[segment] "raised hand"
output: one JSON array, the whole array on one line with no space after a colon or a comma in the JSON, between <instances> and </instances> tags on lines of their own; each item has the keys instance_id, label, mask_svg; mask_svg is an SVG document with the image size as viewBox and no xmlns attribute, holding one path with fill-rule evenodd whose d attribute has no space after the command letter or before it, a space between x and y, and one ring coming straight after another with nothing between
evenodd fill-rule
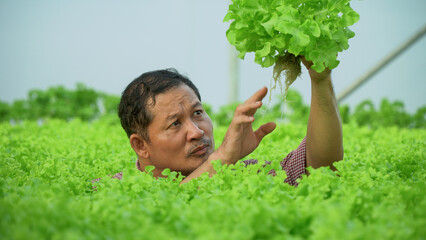
<instances>
[{"instance_id":1,"label":"raised hand","mask_svg":"<svg viewBox=\"0 0 426 240\"><path fill-rule=\"evenodd\" d=\"M310 67L313 65L312 61L308 61L304 56L302 56L300 57L303 64L304 64L308 71L312 81L319 82L320 82L328 78L330 80L331 80L330 76L331 72L331 70L327 68L323 71L320 73L317 72Z\"/></svg>"},{"instance_id":2,"label":"raised hand","mask_svg":"<svg viewBox=\"0 0 426 240\"><path fill-rule=\"evenodd\" d=\"M276 125L275 123L271 122L264 124L255 131L253 131L252 124L254 121L254 114L262 105L261 100L267 95L267 88L264 87L251 96L247 101L237 107L232 121L229 127L222 143L217 150L212 153L209 157L208 160L195 170L182 181L181 184L189 181L202 175L203 173L208 172L210 177L211 176L216 173L210 161L219 160L224 164L233 164L250 153L255 150L263 138L264 137L275 129Z\"/></svg>"},{"instance_id":3,"label":"raised hand","mask_svg":"<svg viewBox=\"0 0 426 240\"><path fill-rule=\"evenodd\" d=\"M256 149L263 138L264 137L275 129L276 125L275 123L271 122L264 124L255 131L253 131L252 123L254 122L254 115L258 109L262 106L261 100L267 95L267 88L263 87L242 104L237 107L232 121L221 145L215 152L215 158L221 159L224 164L232 164L249 154Z\"/></svg>"}]
</instances>

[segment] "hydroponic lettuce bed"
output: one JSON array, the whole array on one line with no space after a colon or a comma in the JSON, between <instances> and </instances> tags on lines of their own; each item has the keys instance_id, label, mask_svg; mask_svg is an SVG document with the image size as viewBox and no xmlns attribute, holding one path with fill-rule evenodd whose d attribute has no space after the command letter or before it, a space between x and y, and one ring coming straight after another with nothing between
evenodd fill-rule
<instances>
[{"instance_id":1,"label":"hydroponic lettuce bed","mask_svg":"<svg viewBox=\"0 0 426 240\"><path fill-rule=\"evenodd\" d=\"M101 120L90 123L79 121L46 120L41 126L36 122L25 122L12 126L8 123L0 124L0 239L424 239L426 235L426 174L425 147L426 131L394 128L380 128L376 130L350 125L344 125L345 159L337 164L338 173L327 169L310 170L311 175L302 179L297 188L283 183L286 174L282 171L275 177L266 174L271 167L278 168L278 161L298 145L305 132L305 126L293 125L280 125L272 135L267 137L258 149L248 157L275 162L264 169L260 165L246 168L236 164L233 170L217 165L219 173L212 178L205 177L179 187L179 180L173 172L168 179L154 179L148 174L137 172L134 164L135 158L124 132L116 121ZM111 179L106 175L123 171L123 180ZM226 129L219 127L216 131L216 140L220 140ZM91 180L102 176L102 181L96 183L97 191L93 191Z\"/></svg>"}]
</instances>

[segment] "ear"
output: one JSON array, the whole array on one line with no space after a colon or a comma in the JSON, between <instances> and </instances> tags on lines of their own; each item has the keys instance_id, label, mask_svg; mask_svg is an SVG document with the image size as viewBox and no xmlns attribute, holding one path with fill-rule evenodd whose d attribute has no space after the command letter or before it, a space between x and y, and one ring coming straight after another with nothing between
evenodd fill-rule
<instances>
[{"instance_id":1,"label":"ear","mask_svg":"<svg viewBox=\"0 0 426 240\"><path fill-rule=\"evenodd\" d=\"M147 159L149 158L149 152L148 150L146 141L138 134L135 134L135 133L131 135L129 141L130 139L130 144L133 149L140 158Z\"/></svg>"}]
</instances>

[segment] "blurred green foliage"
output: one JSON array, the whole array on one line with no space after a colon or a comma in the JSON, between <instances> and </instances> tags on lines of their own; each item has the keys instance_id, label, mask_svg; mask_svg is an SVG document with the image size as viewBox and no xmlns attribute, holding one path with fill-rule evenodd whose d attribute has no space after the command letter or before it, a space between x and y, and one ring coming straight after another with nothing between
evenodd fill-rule
<instances>
[{"instance_id":1,"label":"blurred green foliage","mask_svg":"<svg viewBox=\"0 0 426 240\"><path fill-rule=\"evenodd\" d=\"M52 87L44 91L40 90L33 90L29 91L27 100L17 100L10 104L0 101L0 122L7 121L14 121L48 119L48 118L70 120L76 118L80 119L84 121L89 121L100 118L108 118L112 121L118 121L117 117L117 107L120 100L119 96L108 94L91 89L79 82L74 90L67 89L61 86ZM366 126L375 129L381 126L386 127L393 126L409 128L426 128L426 106L422 106L414 114L406 113L403 102L397 101L392 102L387 99L383 99L377 110L371 100L365 100L355 107L353 112L348 105L342 105L339 107L341 118L343 123L355 123L359 126ZM256 113L255 118L260 119L262 122L269 121L299 123L306 125L309 115L309 107L303 101L301 94L295 90L289 90L286 100L278 99L272 103L267 103ZM230 104L220 107L216 113L210 105L205 103L204 105L205 110L217 126L228 126L232 119L235 109L239 103Z\"/></svg>"},{"instance_id":2,"label":"blurred green foliage","mask_svg":"<svg viewBox=\"0 0 426 240\"><path fill-rule=\"evenodd\" d=\"M362 126L368 126L372 128L376 128L380 126L388 127L389 126L393 126L413 128L423 128L426 126L426 122L425 118L426 114L426 106L419 108L415 114L411 115L404 110L404 105L401 101L397 101L391 102L387 99L383 99L380 104L379 108L377 110L371 100L365 100L358 105L352 115L353 120Z\"/></svg>"},{"instance_id":3,"label":"blurred green foliage","mask_svg":"<svg viewBox=\"0 0 426 240\"><path fill-rule=\"evenodd\" d=\"M413 114L406 112L403 102L399 101L392 102L385 98L382 100L378 110L371 100L365 100L356 106L353 112L348 105L340 105L339 110L341 117L342 123L354 123L360 126L367 126L373 129L376 129L381 126L386 127L394 126L406 128L426 128L426 105L421 107ZM298 123L306 125L308 121L310 107L303 102L301 94L295 90L290 89L287 96L286 100L279 99L273 104L267 104L258 111L255 116L256 119L262 119L261 122L269 121ZM221 107L218 112L210 115L216 124L220 126L228 126L232 118L235 109L238 104L231 104Z\"/></svg>"},{"instance_id":4,"label":"blurred green foliage","mask_svg":"<svg viewBox=\"0 0 426 240\"><path fill-rule=\"evenodd\" d=\"M79 82L74 90L67 89L62 86L51 87L44 91L36 89L28 91L28 96L26 100L16 100L10 105L5 102L0 102L0 121L6 121L35 120L49 118L69 120L76 118L86 121L95 119L106 114L116 114L119 101L119 96L112 95L96 91L87 87Z\"/></svg>"}]
</instances>

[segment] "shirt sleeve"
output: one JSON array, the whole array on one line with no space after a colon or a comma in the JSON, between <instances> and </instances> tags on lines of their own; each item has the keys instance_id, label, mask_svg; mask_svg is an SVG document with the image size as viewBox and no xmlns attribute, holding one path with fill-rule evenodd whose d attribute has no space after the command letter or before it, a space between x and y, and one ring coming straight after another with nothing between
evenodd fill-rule
<instances>
[{"instance_id":1,"label":"shirt sleeve","mask_svg":"<svg viewBox=\"0 0 426 240\"><path fill-rule=\"evenodd\" d=\"M291 185L297 186L299 184L295 181L307 172L305 172L306 166L306 137L305 137L300 144L297 149L296 149L291 152L281 161L281 165L282 169L286 172L287 176L287 177L284 182L288 183Z\"/></svg>"}]
</instances>

